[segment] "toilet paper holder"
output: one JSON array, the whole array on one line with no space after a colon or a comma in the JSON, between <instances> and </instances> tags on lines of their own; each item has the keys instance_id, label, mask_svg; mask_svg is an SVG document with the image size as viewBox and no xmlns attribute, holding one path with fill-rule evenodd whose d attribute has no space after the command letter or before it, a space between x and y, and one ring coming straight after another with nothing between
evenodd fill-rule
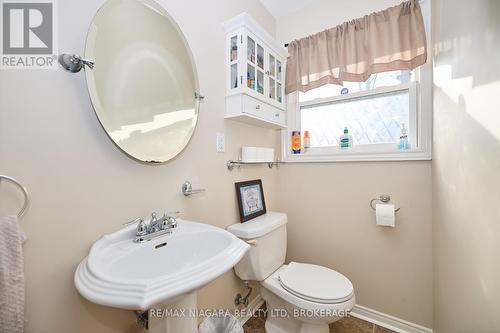
<instances>
[{"instance_id":1,"label":"toilet paper holder","mask_svg":"<svg viewBox=\"0 0 500 333\"><path fill-rule=\"evenodd\" d=\"M374 210L376 210L376 209L373 205L374 200L375 201L379 201L383 203L387 203L390 202L391 198L391 196L386 194L383 194L376 198L371 199L370 203L370 207ZM395 212L397 212L401 209L396 207Z\"/></svg>"}]
</instances>

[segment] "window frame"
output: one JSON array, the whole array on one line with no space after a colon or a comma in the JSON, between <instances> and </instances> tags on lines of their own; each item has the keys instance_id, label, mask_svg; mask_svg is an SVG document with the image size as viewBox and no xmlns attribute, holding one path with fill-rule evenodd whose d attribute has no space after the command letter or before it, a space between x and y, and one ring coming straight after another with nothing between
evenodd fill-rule
<instances>
[{"instance_id":1,"label":"window frame","mask_svg":"<svg viewBox=\"0 0 500 333\"><path fill-rule=\"evenodd\" d=\"M430 38L431 34L430 16L431 12L429 1L422 1L421 5L424 21L426 27L428 58L426 63L415 70L415 81L394 86L382 87L367 91L356 92L350 94L317 99L299 103L299 93L296 92L286 95L287 112L286 121L287 128L281 129L281 160L288 163L292 162L339 162L362 161L411 161L432 160L432 119L433 115L432 84L432 63ZM409 124L411 149L407 150L398 150L396 144L379 144L355 146L347 150L342 150L337 147L310 148L307 153L291 154L291 131L300 129L300 116L301 106L320 104L376 95L404 90L409 88L410 94L410 118L416 120Z\"/></svg>"}]
</instances>

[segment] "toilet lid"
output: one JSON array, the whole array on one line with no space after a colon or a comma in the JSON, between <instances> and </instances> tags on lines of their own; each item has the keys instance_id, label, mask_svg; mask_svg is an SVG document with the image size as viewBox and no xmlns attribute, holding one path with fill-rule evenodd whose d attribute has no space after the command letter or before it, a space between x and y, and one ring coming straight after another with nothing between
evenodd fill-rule
<instances>
[{"instance_id":1,"label":"toilet lid","mask_svg":"<svg viewBox=\"0 0 500 333\"><path fill-rule=\"evenodd\" d=\"M353 285L345 276L335 271L328 268L316 265L291 262L288 266L279 273L279 279L281 284L284 289L298 297L317 303L340 303L349 300L353 295Z\"/></svg>"}]
</instances>

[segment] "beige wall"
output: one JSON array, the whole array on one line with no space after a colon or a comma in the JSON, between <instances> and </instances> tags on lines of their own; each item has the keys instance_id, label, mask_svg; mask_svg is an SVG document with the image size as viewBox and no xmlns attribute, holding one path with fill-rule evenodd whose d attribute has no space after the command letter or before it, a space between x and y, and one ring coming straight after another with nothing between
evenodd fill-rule
<instances>
[{"instance_id":1,"label":"beige wall","mask_svg":"<svg viewBox=\"0 0 500 333\"><path fill-rule=\"evenodd\" d=\"M432 327L432 239L431 162L393 162L308 164L288 164L279 169L279 208L289 214L289 233L288 260L305 261L324 265L340 271L350 278L354 285L358 304L428 327ZM395 0L364 1L316 0L298 13L276 18L277 40L283 43L312 34L341 23L399 3ZM394 230L375 227L374 214L369 205L370 199L382 193L389 193L401 209L397 216L397 226Z\"/></svg>"},{"instance_id":2,"label":"beige wall","mask_svg":"<svg viewBox=\"0 0 500 333\"><path fill-rule=\"evenodd\" d=\"M163 166L146 166L129 159L110 142L93 114L83 73L71 74L61 71L34 71L6 70L0 72L0 172L18 178L31 192L32 204L28 213L21 223L29 238L24 247L27 296L27 333L88 332L137 332L131 312L94 305L79 296L73 285L73 275L77 265L87 253L91 244L101 235L119 229L122 223L138 216L146 216L153 211L161 212L181 209L187 218L224 227L238 220L234 181L261 178L265 185L267 203L270 209L276 209L277 171L262 166L230 172L225 169L225 160L237 158L240 145L278 145L278 133L224 120L225 68L225 36L221 23L243 11L250 12L270 33L274 33L274 20L256 0L184 1L164 0L159 1L179 24L192 49L198 70L201 91L206 97L202 107L199 123L191 143L177 159ZM104 0L59 0L60 51L82 52L87 30L94 14ZM233 297L243 287L233 273L229 272L199 292L199 305L203 307L232 307ZM179 187L188 178L194 186L207 188L206 194L196 198L183 198ZM13 200L14 189L2 190L2 212L12 211L22 200ZM228 146L225 154L215 153L215 131L225 132ZM10 209L3 205L8 200Z\"/></svg>"},{"instance_id":3,"label":"beige wall","mask_svg":"<svg viewBox=\"0 0 500 333\"><path fill-rule=\"evenodd\" d=\"M500 172L500 57L500 2L496 0L437 0L434 4L435 57L434 90L434 159L433 163L434 221L434 309L435 333L481 332L487 333L500 332Z\"/></svg>"},{"instance_id":4,"label":"beige wall","mask_svg":"<svg viewBox=\"0 0 500 333\"><path fill-rule=\"evenodd\" d=\"M346 163L306 165L290 164L280 168L279 181L280 192L279 207L289 213L287 260L320 264L342 272L353 282L356 294L356 303L428 327L432 326L431 215L431 168L428 162L375 162L371 163ZM369 200L381 193L390 193L401 210L397 215L397 226L394 230L375 226L374 214L369 205Z\"/></svg>"}]
</instances>

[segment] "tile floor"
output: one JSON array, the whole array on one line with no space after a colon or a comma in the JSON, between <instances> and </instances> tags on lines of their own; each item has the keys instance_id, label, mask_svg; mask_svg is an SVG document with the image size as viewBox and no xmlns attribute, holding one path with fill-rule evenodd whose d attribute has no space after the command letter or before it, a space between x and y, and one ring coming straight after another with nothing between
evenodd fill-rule
<instances>
[{"instance_id":1,"label":"tile floor","mask_svg":"<svg viewBox=\"0 0 500 333\"><path fill-rule=\"evenodd\" d=\"M395 333L395 332L357 318L353 317L346 317L330 325L330 333ZM265 333L264 324L265 326L265 316L255 316L251 318L245 323L244 328L244 333Z\"/></svg>"}]
</instances>

